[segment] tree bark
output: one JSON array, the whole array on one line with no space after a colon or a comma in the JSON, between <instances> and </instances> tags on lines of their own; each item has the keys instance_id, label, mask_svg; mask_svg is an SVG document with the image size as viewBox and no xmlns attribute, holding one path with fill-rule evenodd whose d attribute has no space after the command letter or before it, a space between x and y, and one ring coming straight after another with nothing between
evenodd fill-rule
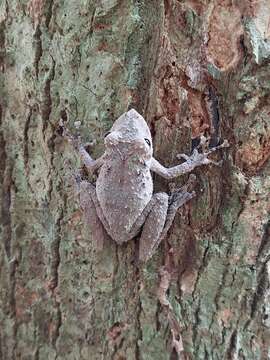
<instances>
[{"instance_id":1,"label":"tree bark","mask_svg":"<svg viewBox=\"0 0 270 360\"><path fill-rule=\"evenodd\" d=\"M268 0L234 2L226 0L199 1L189 0L102 0L98 1L54 0L1 0L0 5L0 59L1 81L0 116L1 238L0 255L0 359L115 359L249 359L268 359L270 355L270 249L269 245L270 129L269 77L270 67L270 6ZM231 147L212 156L217 160L223 160L222 167L206 166L195 171L198 179L196 198L178 214L168 237L144 267L138 268L135 261L138 240L119 246L112 242L105 244L103 251L97 252L93 246L91 230L84 227L82 216L72 182L73 173L80 165L78 157L69 144L62 139L57 129L61 118L75 134L77 121L81 122L79 132L85 142L93 142L90 151L94 158L103 152L103 136L116 118L132 106L146 118L153 136L155 157L168 167L177 164L177 153L189 153L198 144L201 135L209 137L211 147L228 138ZM155 190L169 191L169 183L155 177ZM184 177L176 181L176 186L184 184L188 178Z\"/></svg>"}]
</instances>

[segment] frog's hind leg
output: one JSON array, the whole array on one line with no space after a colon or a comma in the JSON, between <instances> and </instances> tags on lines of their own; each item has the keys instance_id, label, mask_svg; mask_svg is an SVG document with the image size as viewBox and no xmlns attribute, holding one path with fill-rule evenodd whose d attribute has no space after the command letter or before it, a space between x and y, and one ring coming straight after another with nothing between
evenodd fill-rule
<instances>
[{"instance_id":1,"label":"frog's hind leg","mask_svg":"<svg viewBox=\"0 0 270 360\"><path fill-rule=\"evenodd\" d=\"M140 239L139 248L139 260L143 262L147 260L153 255L154 249L158 246L160 242L160 238L166 222L168 208L169 196L165 193L157 193L153 195L151 202L152 202L152 207L144 223Z\"/></svg>"},{"instance_id":2,"label":"frog's hind leg","mask_svg":"<svg viewBox=\"0 0 270 360\"><path fill-rule=\"evenodd\" d=\"M167 194L163 193L155 194L159 196L158 197L159 201L156 202L151 211L145 222L142 233L140 241L139 260L143 262L147 261L153 254L155 250L163 239L165 238L171 226L175 216L178 209L195 196L195 192L190 193L186 191L186 186L173 194L169 198Z\"/></svg>"},{"instance_id":3,"label":"frog's hind leg","mask_svg":"<svg viewBox=\"0 0 270 360\"><path fill-rule=\"evenodd\" d=\"M80 204L83 210L84 220L85 224L89 225L94 243L97 250L102 250L103 248L104 242L108 241L110 237L109 236L103 224L98 215L99 210L96 208L99 206L95 198L95 186L87 181L81 181L78 185L79 188Z\"/></svg>"}]
</instances>

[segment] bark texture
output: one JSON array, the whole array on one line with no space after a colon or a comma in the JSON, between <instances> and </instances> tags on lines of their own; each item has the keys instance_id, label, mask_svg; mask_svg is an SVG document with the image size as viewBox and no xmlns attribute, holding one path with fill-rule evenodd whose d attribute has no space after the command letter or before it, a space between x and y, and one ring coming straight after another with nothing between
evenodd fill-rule
<instances>
[{"instance_id":1,"label":"bark texture","mask_svg":"<svg viewBox=\"0 0 270 360\"><path fill-rule=\"evenodd\" d=\"M269 213L270 163L270 0L231 1L227 0L98 0L0 0L0 69L1 73L0 120L1 233L0 256L0 358L5 360L90 359L139 360L164 359L269 359L270 353L270 230ZM91 152L95 157L103 151L103 135L110 127L113 121L131 106L145 117L152 131L156 157L167 166L177 164L176 153L189 152L196 144L200 135L211 136L211 143L216 144L223 138L228 138L231 148L214 156L218 160L223 159L222 167L204 167L195 172L198 178L197 197L177 216L169 236L145 267L138 269L135 264L136 242L132 241L121 247L109 242L102 252L96 252L92 246L91 231L84 229L77 199L72 190L72 170L79 166L79 159L68 144L59 137L56 129L61 117L75 133L76 121L81 121L80 132L84 141L93 142ZM156 190L168 190L169 184L155 177ZM183 184L187 178L180 178L176 185Z\"/></svg>"}]
</instances>

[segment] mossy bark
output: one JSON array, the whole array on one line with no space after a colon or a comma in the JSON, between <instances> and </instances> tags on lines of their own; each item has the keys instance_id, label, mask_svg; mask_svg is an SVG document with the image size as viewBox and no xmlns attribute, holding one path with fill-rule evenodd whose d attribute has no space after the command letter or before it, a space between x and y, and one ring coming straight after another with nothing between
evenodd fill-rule
<instances>
[{"instance_id":1,"label":"mossy bark","mask_svg":"<svg viewBox=\"0 0 270 360\"><path fill-rule=\"evenodd\" d=\"M84 0L1 0L0 5L0 69L1 73L0 122L1 233L0 254L0 359L116 359L268 359L270 355L270 264L269 259L270 115L270 4L265 0L250 2L174 0ZM178 214L169 235L146 265L138 269L136 265L136 240L119 247L112 242L105 245L103 252L96 252L92 245L91 230L83 226L81 213L71 182L74 169L79 167L79 159L68 143L62 139L57 130L60 118L75 132L75 121L81 121L80 133L85 142L94 142L90 150L95 158L103 152L103 135L118 116L132 106L146 118L152 131L156 157L167 166L177 164L176 153L190 153L201 135L210 136L212 145L228 138L230 148L213 156L218 160L223 159L222 167L203 167L195 172L198 178L197 197ZM155 177L155 189L168 191L169 184ZM178 186L186 181L185 177L176 181Z\"/></svg>"}]
</instances>

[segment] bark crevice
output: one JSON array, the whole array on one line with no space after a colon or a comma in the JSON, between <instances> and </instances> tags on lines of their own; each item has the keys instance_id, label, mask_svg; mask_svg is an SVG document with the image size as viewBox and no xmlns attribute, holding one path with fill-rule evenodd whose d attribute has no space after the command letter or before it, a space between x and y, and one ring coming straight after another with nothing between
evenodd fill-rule
<instances>
[{"instance_id":1,"label":"bark crevice","mask_svg":"<svg viewBox=\"0 0 270 360\"><path fill-rule=\"evenodd\" d=\"M36 28L36 30L34 34L35 50L34 66L35 70L36 77L39 78L39 64L42 57L43 51L42 46L42 42L41 38L42 34L39 23Z\"/></svg>"},{"instance_id":2,"label":"bark crevice","mask_svg":"<svg viewBox=\"0 0 270 360\"><path fill-rule=\"evenodd\" d=\"M47 128L50 118L50 116L52 109L51 87L51 83L54 79L55 75L55 68L56 64L54 59L51 55L52 64L49 70L49 72L45 81L43 96L41 107L41 114L43 122L43 133L44 135Z\"/></svg>"}]
</instances>

